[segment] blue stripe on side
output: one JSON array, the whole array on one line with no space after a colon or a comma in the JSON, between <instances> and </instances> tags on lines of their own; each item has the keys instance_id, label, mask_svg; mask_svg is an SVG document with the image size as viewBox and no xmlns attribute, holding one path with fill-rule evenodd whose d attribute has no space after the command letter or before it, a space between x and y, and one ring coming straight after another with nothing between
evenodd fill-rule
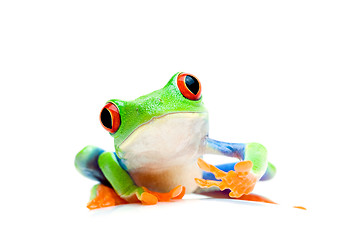
<instances>
[{"instance_id":1,"label":"blue stripe on side","mask_svg":"<svg viewBox=\"0 0 360 240\"><path fill-rule=\"evenodd\" d=\"M234 157L242 159L244 159L244 156L246 144L242 143L231 143L223 142L208 138L206 142L207 142L207 147L220 153L221 154L222 154L229 157Z\"/></svg>"},{"instance_id":2,"label":"blue stripe on side","mask_svg":"<svg viewBox=\"0 0 360 240\"><path fill-rule=\"evenodd\" d=\"M128 170L128 169L125 164L124 162L125 160L121 158L118 157L115 151L114 154L116 157L117 161L122 168L126 171Z\"/></svg>"}]
</instances>

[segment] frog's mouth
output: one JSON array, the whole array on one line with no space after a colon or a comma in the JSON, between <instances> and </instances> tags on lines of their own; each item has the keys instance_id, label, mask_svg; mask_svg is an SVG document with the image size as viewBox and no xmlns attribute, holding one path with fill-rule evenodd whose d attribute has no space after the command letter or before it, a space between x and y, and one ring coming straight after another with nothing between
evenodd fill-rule
<instances>
[{"instance_id":1,"label":"frog's mouth","mask_svg":"<svg viewBox=\"0 0 360 240\"><path fill-rule=\"evenodd\" d=\"M130 134L128 138L117 147L118 153L123 160L124 164L128 170L134 169L145 168L159 169L165 167L180 165L188 163L192 163L204 153L204 141L208 134L208 118L207 113L201 112L181 112L179 113L172 113L151 119L150 121L140 126Z\"/></svg>"}]
</instances>

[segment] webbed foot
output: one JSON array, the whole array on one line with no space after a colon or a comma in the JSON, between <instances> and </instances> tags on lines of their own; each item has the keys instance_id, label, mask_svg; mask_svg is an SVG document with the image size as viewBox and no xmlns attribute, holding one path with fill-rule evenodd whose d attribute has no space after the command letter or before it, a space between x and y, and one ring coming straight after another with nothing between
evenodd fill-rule
<instances>
[{"instance_id":1,"label":"webbed foot","mask_svg":"<svg viewBox=\"0 0 360 240\"><path fill-rule=\"evenodd\" d=\"M124 199L120 198L113 189L102 184L99 184L94 187L93 191L95 191L95 196L91 199L87 205L87 208L91 210L106 207L114 206L128 203Z\"/></svg>"},{"instance_id":2,"label":"webbed foot","mask_svg":"<svg viewBox=\"0 0 360 240\"><path fill-rule=\"evenodd\" d=\"M198 159L198 164L201 169L205 171L213 173L217 179L221 181L207 180L195 178L195 180L200 187L207 188L215 186L221 189L219 190L229 189L232 191L228 195L233 198L238 198L245 194L249 194L253 190L258 179L251 171L253 165L251 161L242 161L236 164L233 171L225 172L219 169L212 165L207 163L201 159Z\"/></svg>"}]
</instances>

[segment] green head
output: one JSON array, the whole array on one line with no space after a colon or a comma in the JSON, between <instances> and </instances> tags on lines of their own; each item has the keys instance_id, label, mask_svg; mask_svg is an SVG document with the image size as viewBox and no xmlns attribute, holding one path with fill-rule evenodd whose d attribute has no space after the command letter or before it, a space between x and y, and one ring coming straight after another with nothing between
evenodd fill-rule
<instances>
[{"instance_id":1,"label":"green head","mask_svg":"<svg viewBox=\"0 0 360 240\"><path fill-rule=\"evenodd\" d=\"M175 74L163 88L143 96L131 101L126 101L115 99L109 100L101 112L100 119L103 126L114 138L116 149L134 132L141 126L163 116L178 113L208 113L202 101L201 90L201 85L197 78L189 74L179 72Z\"/></svg>"}]
</instances>

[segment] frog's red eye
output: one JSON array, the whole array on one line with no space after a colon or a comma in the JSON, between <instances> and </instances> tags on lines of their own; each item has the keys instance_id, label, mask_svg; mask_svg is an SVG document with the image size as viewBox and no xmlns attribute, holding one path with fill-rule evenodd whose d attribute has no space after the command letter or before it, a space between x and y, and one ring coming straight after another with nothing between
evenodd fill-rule
<instances>
[{"instance_id":1,"label":"frog's red eye","mask_svg":"<svg viewBox=\"0 0 360 240\"><path fill-rule=\"evenodd\" d=\"M121 123L119 111L117 107L112 103L107 103L102 110L100 114L100 120L102 125L105 129L106 130L111 133L115 133L118 129Z\"/></svg>"},{"instance_id":2,"label":"frog's red eye","mask_svg":"<svg viewBox=\"0 0 360 240\"><path fill-rule=\"evenodd\" d=\"M184 73L182 73L178 75L177 80L177 84L180 91L184 97L190 100L199 100L201 96L201 85L199 80L194 76L190 74Z\"/></svg>"}]
</instances>

